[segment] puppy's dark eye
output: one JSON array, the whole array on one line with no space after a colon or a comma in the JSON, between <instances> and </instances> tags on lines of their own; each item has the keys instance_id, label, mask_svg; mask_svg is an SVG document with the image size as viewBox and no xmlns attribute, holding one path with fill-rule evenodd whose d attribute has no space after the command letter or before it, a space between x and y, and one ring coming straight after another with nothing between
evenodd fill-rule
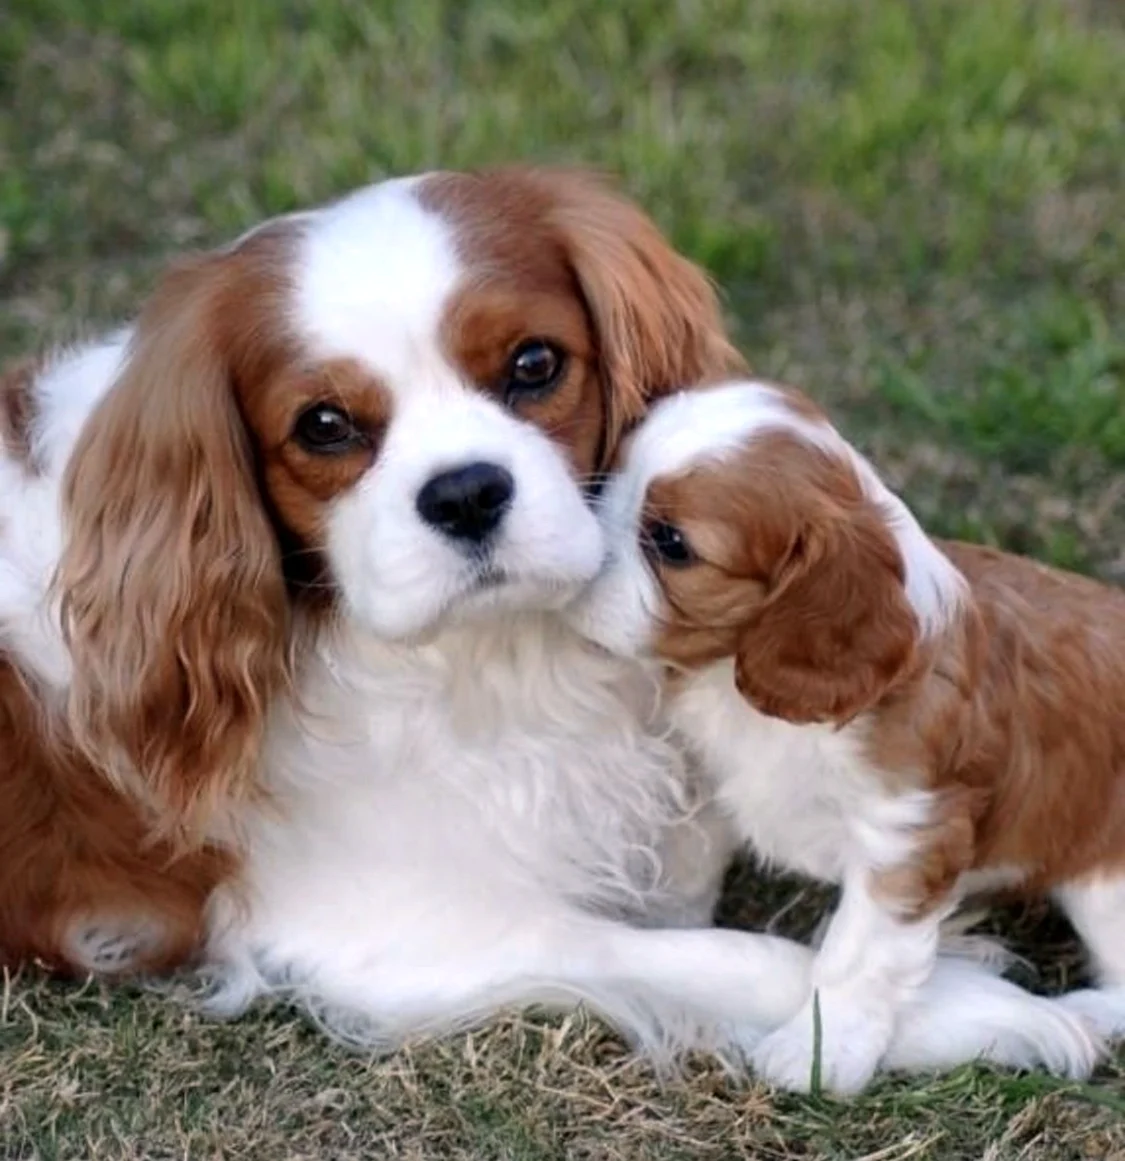
<instances>
[{"instance_id":1,"label":"puppy's dark eye","mask_svg":"<svg viewBox=\"0 0 1125 1161\"><path fill-rule=\"evenodd\" d=\"M684 567L694 563L696 557L684 534L676 527L666 522L655 521L646 526L643 536L643 542L646 549L663 563L673 567Z\"/></svg>"},{"instance_id":2,"label":"puppy's dark eye","mask_svg":"<svg viewBox=\"0 0 1125 1161\"><path fill-rule=\"evenodd\" d=\"M562 377L566 363L565 353L557 345L541 339L531 339L520 344L513 352L505 370L503 385L506 399L510 402L525 398L534 398L547 394L557 386Z\"/></svg>"},{"instance_id":3,"label":"puppy's dark eye","mask_svg":"<svg viewBox=\"0 0 1125 1161\"><path fill-rule=\"evenodd\" d=\"M294 437L305 450L313 454L332 455L348 452L366 444L366 437L346 411L333 404L319 403L307 409L298 416L294 428Z\"/></svg>"}]
</instances>

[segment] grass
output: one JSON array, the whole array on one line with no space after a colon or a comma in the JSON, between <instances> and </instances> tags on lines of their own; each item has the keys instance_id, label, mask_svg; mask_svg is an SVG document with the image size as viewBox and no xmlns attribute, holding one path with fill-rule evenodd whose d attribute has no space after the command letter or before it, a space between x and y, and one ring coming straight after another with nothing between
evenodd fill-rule
<instances>
[{"instance_id":1,"label":"grass","mask_svg":"<svg viewBox=\"0 0 1125 1161\"><path fill-rule=\"evenodd\" d=\"M381 174L522 158L578 161L607 167L722 284L737 337L761 372L805 385L879 461L933 530L1001 544L1125 582L1125 14L1113 0L634 0L626 5L590 0L243 0L227 7L201 0L8 0L0 16L0 357L18 354L133 310L167 255L220 241L263 216L322 199ZM230 1026L211 1026L154 997L51 984L25 973L0 992L0 1157L7 1159L335 1158L687 1161L694 1158L1073 1159L1125 1157L1125 1067L1109 1064L1085 1090L970 1067L937 1080L885 1081L855 1104L780 1096L694 1061L684 1079L661 1085L594 1022L507 1020L480 1033L378 1062L343 1053L285 1011L265 1012ZM1078 959L1067 932L1035 910L1001 920L1039 964L1042 987L1072 984ZM728 914L760 926L800 889L738 876ZM800 931L814 907L801 895L787 929Z\"/></svg>"}]
</instances>

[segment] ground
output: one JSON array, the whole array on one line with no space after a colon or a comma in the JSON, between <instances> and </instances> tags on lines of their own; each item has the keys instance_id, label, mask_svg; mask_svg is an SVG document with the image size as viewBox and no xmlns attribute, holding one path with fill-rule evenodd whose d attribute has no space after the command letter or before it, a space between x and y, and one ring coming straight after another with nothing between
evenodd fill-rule
<instances>
[{"instance_id":1,"label":"ground","mask_svg":"<svg viewBox=\"0 0 1125 1161\"><path fill-rule=\"evenodd\" d=\"M382 174L519 158L590 163L609 169L721 283L734 332L760 372L805 386L876 459L933 530L999 544L1125 582L1125 20L1120 0L629 0L238 0L8 0L0 15L0 358L25 352L132 311L168 255L217 242L266 215L310 203ZM659 1081L593 1021L507 1021L475 1035L377 1062L342 1051L284 1010L214 1027L155 997L46 983L31 973L0 981L0 1157L7 1159L471 1158L475 1161L693 1161L697 1158L1073 1159L1125 1157L1125 1055L1082 1088L970 1067L938 1080L887 1080L854 1104L781 1096L696 1061L681 1080ZM1001 920L1040 967L1034 985L1055 988L1077 979L1081 962L1065 931L1035 910ZM739 876L730 911L760 925L792 898L782 929L803 931L817 907L798 886Z\"/></svg>"}]
</instances>

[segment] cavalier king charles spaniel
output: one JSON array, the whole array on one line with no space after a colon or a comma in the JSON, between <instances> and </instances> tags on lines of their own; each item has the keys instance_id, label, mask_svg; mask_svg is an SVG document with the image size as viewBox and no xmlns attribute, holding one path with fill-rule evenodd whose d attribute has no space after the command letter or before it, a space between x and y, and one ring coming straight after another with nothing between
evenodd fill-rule
<instances>
[{"instance_id":1,"label":"cavalier king charles spaniel","mask_svg":"<svg viewBox=\"0 0 1125 1161\"><path fill-rule=\"evenodd\" d=\"M629 441L622 468L606 491L603 516L614 558L571 609L578 628L619 655L655 658L665 670L669 722L713 778L743 840L763 860L843 887L809 977L810 993L798 1013L758 1044L752 1058L765 1079L807 1090L819 1039L823 1083L841 1093L863 1088L892 1042L903 1006L914 1001L934 969L942 922L968 894L999 886L1054 895L1091 949L1107 988L1073 993L1062 1001L1112 1035L1125 1032L1125 724L1120 703L1125 684L1125 594L989 548L932 540L871 467L804 395L760 383L736 382L662 400Z\"/></svg>"},{"instance_id":2,"label":"cavalier king charles spaniel","mask_svg":"<svg viewBox=\"0 0 1125 1161\"><path fill-rule=\"evenodd\" d=\"M374 184L321 209L271 220L224 249L175 266L128 329L11 372L0 389L0 610L3 735L0 781L0 948L9 963L33 959L70 971L153 972L200 960L214 978L213 1007L235 1012L261 993L286 995L308 1007L338 1035L382 1047L478 1021L504 1006L584 1001L657 1055L698 1047L738 1055L803 1005L812 953L791 941L708 927L732 840L724 814L663 723L653 670L586 641L560 614L602 568L610 547L598 515L599 489L622 435L657 397L739 371L709 283L634 206L583 174L514 168L480 174L438 173ZM1098 1051L1085 1019L1016 988L973 963L947 959L901 1010L887 1064L928 1068L973 1057L1084 1075Z\"/></svg>"}]
</instances>

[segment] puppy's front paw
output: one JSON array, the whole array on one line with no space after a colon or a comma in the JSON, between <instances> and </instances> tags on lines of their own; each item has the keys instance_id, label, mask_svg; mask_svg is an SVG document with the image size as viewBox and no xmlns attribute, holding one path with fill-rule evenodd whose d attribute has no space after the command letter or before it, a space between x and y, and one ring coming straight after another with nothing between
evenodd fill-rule
<instances>
[{"instance_id":1,"label":"puppy's front paw","mask_svg":"<svg viewBox=\"0 0 1125 1161\"><path fill-rule=\"evenodd\" d=\"M821 1029L819 1049L820 1057L820 1085L826 1091L846 1096L861 1091L873 1076L890 1042L893 1024L889 1017L851 1005L841 999L826 1001L822 995L819 1007ZM763 1039L752 1054L752 1063L759 1077L775 1086L798 1092L809 1092L813 1087L817 1052L816 1009L811 1000L787 1023Z\"/></svg>"}]
</instances>

